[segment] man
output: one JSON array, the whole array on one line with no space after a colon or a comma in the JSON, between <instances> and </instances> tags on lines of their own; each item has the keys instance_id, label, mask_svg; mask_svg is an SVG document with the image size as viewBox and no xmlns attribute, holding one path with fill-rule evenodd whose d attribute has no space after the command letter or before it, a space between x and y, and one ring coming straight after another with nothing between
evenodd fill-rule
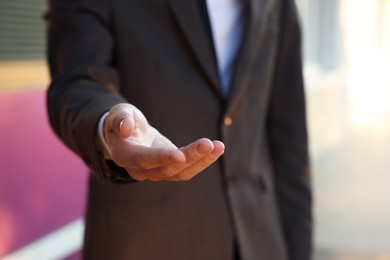
<instances>
[{"instance_id":1,"label":"man","mask_svg":"<svg viewBox=\"0 0 390 260\"><path fill-rule=\"evenodd\" d=\"M51 123L58 136L90 166L92 175L90 179L84 250L84 258L91 259L294 259L298 260L311 259L311 198L304 97L302 80L299 25L293 0L202 1L166 0L88 0L78 1L52 0L47 18L49 22L49 62L53 81L48 92L48 110Z\"/></svg>"}]
</instances>

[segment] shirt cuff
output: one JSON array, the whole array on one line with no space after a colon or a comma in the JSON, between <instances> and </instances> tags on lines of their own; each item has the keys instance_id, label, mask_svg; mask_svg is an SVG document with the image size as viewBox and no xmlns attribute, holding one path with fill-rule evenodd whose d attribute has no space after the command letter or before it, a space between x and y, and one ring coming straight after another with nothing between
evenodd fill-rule
<instances>
[{"instance_id":1,"label":"shirt cuff","mask_svg":"<svg viewBox=\"0 0 390 260\"><path fill-rule=\"evenodd\" d=\"M111 160L111 152L104 137L103 130L104 121L108 115L108 111L101 116L99 121L98 124L98 141L100 149L103 154L105 159L110 160Z\"/></svg>"}]
</instances>

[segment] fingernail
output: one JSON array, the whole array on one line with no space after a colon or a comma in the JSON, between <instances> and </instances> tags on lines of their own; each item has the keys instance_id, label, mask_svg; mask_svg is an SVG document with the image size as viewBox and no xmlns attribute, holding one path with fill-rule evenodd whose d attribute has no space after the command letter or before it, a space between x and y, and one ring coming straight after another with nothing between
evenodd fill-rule
<instances>
[{"instance_id":1,"label":"fingernail","mask_svg":"<svg viewBox=\"0 0 390 260\"><path fill-rule=\"evenodd\" d=\"M185 161L185 157L183 153L181 152L177 153L174 154L176 155L171 155L168 157L168 161L172 163L178 163L183 162Z\"/></svg>"},{"instance_id":2,"label":"fingernail","mask_svg":"<svg viewBox=\"0 0 390 260\"><path fill-rule=\"evenodd\" d=\"M122 119L119 125L119 131L121 132L124 121L124 119Z\"/></svg>"}]
</instances>

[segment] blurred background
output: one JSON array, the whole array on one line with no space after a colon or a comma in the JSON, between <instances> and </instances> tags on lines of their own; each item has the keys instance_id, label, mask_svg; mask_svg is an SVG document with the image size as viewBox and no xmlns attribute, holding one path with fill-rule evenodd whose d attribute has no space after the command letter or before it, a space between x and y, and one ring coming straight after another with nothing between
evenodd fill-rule
<instances>
[{"instance_id":1,"label":"blurred background","mask_svg":"<svg viewBox=\"0 0 390 260\"><path fill-rule=\"evenodd\" d=\"M390 259L390 0L296 0L301 17L304 41L304 71L308 109L308 121L315 196L315 260L375 260ZM46 2L42 0L0 0L0 143L3 148L0 153L0 259L78 259L83 227L82 218L85 200L87 170L78 158L64 147L53 134L46 119L44 91L50 83L45 58L45 24L42 17L46 8Z\"/></svg>"}]
</instances>

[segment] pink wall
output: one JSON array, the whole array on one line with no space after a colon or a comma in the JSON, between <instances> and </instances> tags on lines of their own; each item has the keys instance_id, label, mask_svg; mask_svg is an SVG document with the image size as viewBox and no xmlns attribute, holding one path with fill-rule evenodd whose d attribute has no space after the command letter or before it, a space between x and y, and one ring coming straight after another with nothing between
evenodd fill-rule
<instances>
[{"instance_id":1,"label":"pink wall","mask_svg":"<svg viewBox=\"0 0 390 260\"><path fill-rule=\"evenodd\" d=\"M87 169L81 161L59 141L50 128L47 120L45 108L45 95L44 90L35 90L15 93L0 93L0 241L0 257L30 243L44 235L53 231L81 217L84 212L85 197L86 191Z\"/></svg>"}]
</instances>

